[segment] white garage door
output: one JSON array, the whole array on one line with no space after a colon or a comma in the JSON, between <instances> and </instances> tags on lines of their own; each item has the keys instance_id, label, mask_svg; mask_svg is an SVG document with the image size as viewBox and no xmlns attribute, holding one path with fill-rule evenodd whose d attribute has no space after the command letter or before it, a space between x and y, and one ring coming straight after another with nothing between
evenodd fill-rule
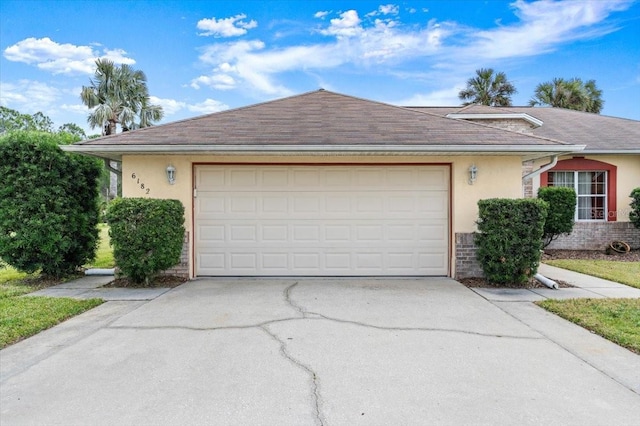
<instances>
[{"instance_id":1,"label":"white garage door","mask_svg":"<svg viewBox=\"0 0 640 426\"><path fill-rule=\"evenodd\" d=\"M195 231L196 276L357 276L448 275L448 252L449 168L444 166L318 166L207 165L196 166Z\"/></svg>"}]
</instances>

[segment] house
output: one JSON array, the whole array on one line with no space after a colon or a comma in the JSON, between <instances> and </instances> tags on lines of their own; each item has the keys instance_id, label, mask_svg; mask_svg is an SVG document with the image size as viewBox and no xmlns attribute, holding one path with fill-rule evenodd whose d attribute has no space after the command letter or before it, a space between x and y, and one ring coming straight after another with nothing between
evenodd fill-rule
<instances>
[{"instance_id":1,"label":"house","mask_svg":"<svg viewBox=\"0 0 640 426\"><path fill-rule=\"evenodd\" d=\"M122 161L123 196L179 199L186 207L186 232L182 272L191 276L473 276L479 274L473 240L479 200L496 197L518 198L522 196L522 165L581 152L585 145L490 126L423 110L400 107L320 90L313 92L162 125L89 140L65 147L69 151Z\"/></svg>"},{"instance_id":2,"label":"house","mask_svg":"<svg viewBox=\"0 0 640 426\"><path fill-rule=\"evenodd\" d=\"M494 107L471 105L466 107L420 107L412 109L439 114L446 117L486 124L538 136L586 146L583 151L554 157L547 160L537 159L527 165L528 171L540 169L543 161L552 162L547 170L525 182L525 196L533 196L540 186L567 186L575 189L578 197L574 229L570 235L562 236L551 244L548 248L583 250L602 250L612 241L623 240L635 248L640 248L640 232L629 220L631 191L640 186L640 121L612 117L564 109L545 107Z\"/></svg>"}]
</instances>

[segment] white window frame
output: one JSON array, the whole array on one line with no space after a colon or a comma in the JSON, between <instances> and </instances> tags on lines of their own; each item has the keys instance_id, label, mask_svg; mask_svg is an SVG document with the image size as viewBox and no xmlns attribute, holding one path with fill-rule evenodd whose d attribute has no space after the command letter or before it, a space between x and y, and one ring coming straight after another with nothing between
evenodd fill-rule
<instances>
[{"instance_id":1,"label":"white window frame","mask_svg":"<svg viewBox=\"0 0 640 426\"><path fill-rule=\"evenodd\" d=\"M577 198L574 220L581 222L607 222L609 213L608 208L609 187L608 186L608 171L604 170L560 170L556 171L551 171L548 173L554 173L554 179L557 173L573 173L573 189L575 190ZM579 194L579 173L602 173L602 182L604 186L604 195L594 194ZM604 198L603 205L603 217L599 219L595 219L591 218L587 219L583 219L579 218L579 212L580 198L597 198ZM556 185L549 182L548 186L557 186L572 187L565 185Z\"/></svg>"}]
</instances>

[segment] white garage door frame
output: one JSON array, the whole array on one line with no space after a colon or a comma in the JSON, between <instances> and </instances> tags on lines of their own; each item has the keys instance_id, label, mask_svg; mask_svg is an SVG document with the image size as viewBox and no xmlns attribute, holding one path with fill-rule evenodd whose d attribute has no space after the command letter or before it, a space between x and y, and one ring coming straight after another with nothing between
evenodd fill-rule
<instances>
[{"instance_id":1,"label":"white garage door frame","mask_svg":"<svg viewBox=\"0 0 640 426\"><path fill-rule=\"evenodd\" d=\"M193 163L194 195L192 217L192 262L193 276L450 276L452 235L451 216L451 163L322 164L310 163L273 164L269 163Z\"/></svg>"}]
</instances>

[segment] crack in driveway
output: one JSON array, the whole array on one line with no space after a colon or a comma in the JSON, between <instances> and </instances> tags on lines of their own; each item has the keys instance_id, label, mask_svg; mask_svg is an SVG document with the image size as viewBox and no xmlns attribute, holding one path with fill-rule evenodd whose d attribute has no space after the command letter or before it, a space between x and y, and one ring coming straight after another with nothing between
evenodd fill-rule
<instances>
[{"instance_id":1,"label":"crack in driveway","mask_svg":"<svg viewBox=\"0 0 640 426\"><path fill-rule=\"evenodd\" d=\"M269 330L267 326L258 327L279 344L280 352L284 358L307 373L311 379L311 389L313 398L314 414L317 423L321 426L325 425L320 408L320 397L318 379L316 372L312 368L293 357L287 350L286 343L282 340L274 333Z\"/></svg>"}]
</instances>

